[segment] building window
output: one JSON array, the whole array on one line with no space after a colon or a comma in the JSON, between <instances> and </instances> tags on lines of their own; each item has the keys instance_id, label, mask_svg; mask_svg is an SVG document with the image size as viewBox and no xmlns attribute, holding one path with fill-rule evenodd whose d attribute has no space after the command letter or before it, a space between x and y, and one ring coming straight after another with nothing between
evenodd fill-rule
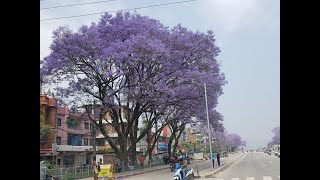
<instances>
[{"instance_id":1,"label":"building window","mask_svg":"<svg viewBox=\"0 0 320 180\"><path fill-rule=\"evenodd\" d=\"M57 145L61 145L61 137L56 137L56 141Z\"/></svg>"},{"instance_id":2,"label":"building window","mask_svg":"<svg viewBox=\"0 0 320 180\"><path fill-rule=\"evenodd\" d=\"M92 146L93 146L93 139L90 139L89 141L89 145Z\"/></svg>"},{"instance_id":3,"label":"building window","mask_svg":"<svg viewBox=\"0 0 320 180\"><path fill-rule=\"evenodd\" d=\"M86 138L84 138L84 146L88 146L88 139Z\"/></svg>"},{"instance_id":4,"label":"building window","mask_svg":"<svg viewBox=\"0 0 320 180\"><path fill-rule=\"evenodd\" d=\"M63 165L74 165L74 155L64 155L63 158Z\"/></svg>"},{"instance_id":5,"label":"building window","mask_svg":"<svg viewBox=\"0 0 320 180\"><path fill-rule=\"evenodd\" d=\"M85 122L85 129L89 129L89 123L87 122Z\"/></svg>"},{"instance_id":6,"label":"building window","mask_svg":"<svg viewBox=\"0 0 320 180\"><path fill-rule=\"evenodd\" d=\"M58 118L57 121L57 126L61 126L61 118Z\"/></svg>"},{"instance_id":7,"label":"building window","mask_svg":"<svg viewBox=\"0 0 320 180\"><path fill-rule=\"evenodd\" d=\"M68 138L67 142L68 144L66 145L81 146L82 144L81 135L77 134L68 134Z\"/></svg>"},{"instance_id":8,"label":"building window","mask_svg":"<svg viewBox=\"0 0 320 180\"><path fill-rule=\"evenodd\" d=\"M93 125L94 124L90 123L90 130L93 130Z\"/></svg>"},{"instance_id":9,"label":"building window","mask_svg":"<svg viewBox=\"0 0 320 180\"><path fill-rule=\"evenodd\" d=\"M103 138L97 138L96 141L96 145L99 146L104 146L105 144L105 139Z\"/></svg>"}]
</instances>

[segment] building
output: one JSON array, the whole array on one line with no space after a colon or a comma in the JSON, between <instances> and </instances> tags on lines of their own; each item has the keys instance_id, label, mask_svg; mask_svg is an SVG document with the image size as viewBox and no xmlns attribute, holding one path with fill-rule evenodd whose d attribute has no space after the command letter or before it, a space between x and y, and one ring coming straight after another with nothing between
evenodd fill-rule
<instances>
[{"instance_id":1,"label":"building","mask_svg":"<svg viewBox=\"0 0 320 180\"><path fill-rule=\"evenodd\" d=\"M57 111L56 102L55 98L47 96L42 94L41 96L40 94L40 112L44 112L45 113L45 117L44 124L51 126L52 128L48 135L46 135L40 136L40 160L46 159L47 160L52 160L54 155L52 150L52 146L55 142L56 125Z\"/></svg>"},{"instance_id":2,"label":"building","mask_svg":"<svg viewBox=\"0 0 320 180\"><path fill-rule=\"evenodd\" d=\"M189 144L196 143L198 139L198 135L196 134L199 134L195 129L187 128L183 133L181 137L180 138L180 142L189 143Z\"/></svg>"},{"instance_id":3,"label":"building","mask_svg":"<svg viewBox=\"0 0 320 180\"><path fill-rule=\"evenodd\" d=\"M68 107L59 107L58 110L56 128L57 126L56 144L57 144L55 149L57 153L56 160L56 164L61 166L76 165L83 165L91 163L92 155L91 153L93 148L93 139L92 134L93 124L89 118L87 117L85 113L75 112L73 113L69 111Z\"/></svg>"}]
</instances>

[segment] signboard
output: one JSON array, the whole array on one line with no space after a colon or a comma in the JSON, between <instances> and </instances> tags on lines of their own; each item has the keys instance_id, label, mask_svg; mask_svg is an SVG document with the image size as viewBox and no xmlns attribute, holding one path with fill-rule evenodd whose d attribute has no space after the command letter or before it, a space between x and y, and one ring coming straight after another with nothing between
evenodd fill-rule
<instances>
[{"instance_id":1,"label":"signboard","mask_svg":"<svg viewBox=\"0 0 320 180\"><path fill-rule=\"evenodd\" d=\"M100 165L100 171L98 175L99 180L101 178L105 179L103 178L112 178L110 179L114 178L114 166L111 164L107 164L109 165Z\"/></svg>"},{"instance_id":2,"label":"signboard","mask_svg":"<svg viewBox=\"0 0 320 180\"><path fill-rule=\"evenodd\" d=\"M93 150L93 146L80 146L64 145L57 145L56 147L56 151L74 151L78 152L91 151Z\"/></svg>"},{"instance_id":3,"label":"signboard","mask_svg":"<svg viewBox=\"0 0 320 180\"><path fill-rule=\"evenodd\" d=\"M167 150L168 149L168 145L166 144L159 144L159 150Z\"/></svg>"}]
</instances>

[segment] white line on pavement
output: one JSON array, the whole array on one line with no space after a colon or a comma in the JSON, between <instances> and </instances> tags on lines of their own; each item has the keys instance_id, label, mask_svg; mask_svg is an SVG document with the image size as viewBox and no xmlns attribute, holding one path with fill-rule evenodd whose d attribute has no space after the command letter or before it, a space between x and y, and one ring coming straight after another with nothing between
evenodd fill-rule
<instances>
[{"instance_id":1,"label":"white line on pavement","mask_svg":"<svg viewBox=\"0 0 320 180\"><path fill-rule=\"evenodd\" d=\"M246 180L254 180L254 177L247 177Z\"/></svg>"},{"instance_id":2,"label":"white line on pavement","mask_svg":"<svg viewBox=\"0 0 320 180\"><path fill-rule=\"evenodd\" d=\"M231 180L239 180L239 178L231 178Z\"/></svg>"},{"instance_id":3,"label":"white line on pavement","mask_svg":"<svg viewBox=\"0 0 320 180\"><path fill-rule=\"evenodd\" d=\"M263 176L263 180L271 180L273 179L269 176Z\"/></svg>"},{"instance_id":4,"label":"white line on pavement","mask_svg":"<svg viewBox=\"0 0 320 180\"><path fill-rule=\"evenodd\" d=\"M248 155L246 154L243 155L243 156L239 158L234 161L233 162L227 169L219 173L219 177L220 176L228 171L237 164Z\"/></svg>"}]
</instances>

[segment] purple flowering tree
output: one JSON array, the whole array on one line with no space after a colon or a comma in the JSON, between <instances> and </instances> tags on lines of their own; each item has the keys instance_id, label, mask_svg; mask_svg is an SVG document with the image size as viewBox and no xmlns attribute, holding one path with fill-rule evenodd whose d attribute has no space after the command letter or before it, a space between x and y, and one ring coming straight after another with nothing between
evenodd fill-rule
<instances>
[{"instance_id":1,"label":"purple flowering tree","mask_svg":"<svg viewBox=\"0 0 320 180\"><path fill-rule=\"evenodd\" d=\"M187 111L195 116L199 109L204 110L202 105L196 102L204 102L203 83L207 82L208 99L210 104L209 108L214 109L218 102L218 98L222 93L222 87L225 83L224 76L219 69L219 64L216 59L220 50L216 45L213 33L209 30L207 33L193 32L179 25L170 30L164 26L159 21L137 14L126 13L118 13L113 17L108 14L103 15L97 24L93 23L89 26L82 26L76 33L66 27L60 27L53 32L53 42L50 47L51 51L50 55L44 58L41 64L41 77L42 82L60 83L64 81L68 82L67 87L57 88L60 96L75 106L85 107L89 116L90 106L95 101L99 106L98 122L90 116L89 117L99 129L115 152L118 158L124 160L130 152L133 156L131 160L135 160L136 143L146 135L157 121L167 113L170 108L183 105ZM112 121L106 121L117 131L119 146L111 139L105 127L102 123L106 113L110 114ZM138 121L142 114L148 112L145 128L138 134ZM181 118L182 124L187 122L187 118ZM123 110L127 116L121 116Z\"/></svg>"},{"instance_id":2,"label":"purple flowering tree","mask_svg":"<svg viewBox=\"0 0 320 180\"><path fill-rule=\"evenodd\" d=\"M215 137L221 149L222 149L233 152L234 151L238 148L241 147L245 147L246 145L246 141L241 138L238 134L233 133L231 134L226 131L222 132L216 132L214 133L214 137Z\"/></svg>"},{"instance_id":3,"label":"purple flowering tree","mask_svg":"<svg viewBox=\"0 0 320 180\"><path fill-rule=\"evenodd\" d=\"M272 131L274 135L272 139L271 144L275 145L276 143L277 145L280 144L280 126L277 126L279 127L274 127L276 128L272 129Z\"/></svg>"}]
</instances>

